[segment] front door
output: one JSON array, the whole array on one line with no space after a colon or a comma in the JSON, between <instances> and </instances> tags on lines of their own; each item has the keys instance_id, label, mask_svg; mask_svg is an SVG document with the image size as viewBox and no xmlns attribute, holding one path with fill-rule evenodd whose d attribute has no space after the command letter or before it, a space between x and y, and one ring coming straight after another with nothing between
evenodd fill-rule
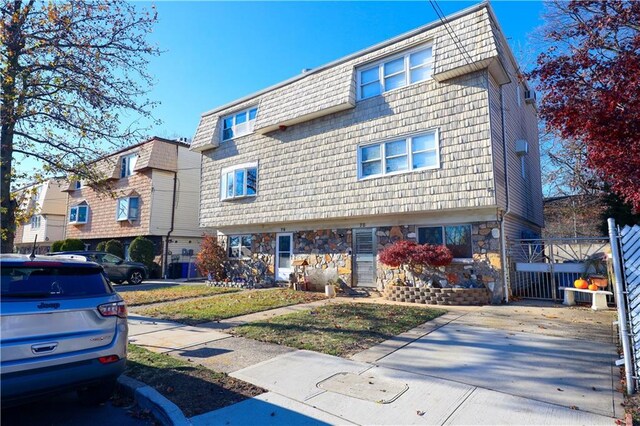
<instances>
[{"instance_id":1,"label":"front door","mask_svg":"<svg viewBox=\"0 0 640 426\"><path fill-rule=\"evenodd\" d=\"M358 228L353 230L354 242L354 253L353 260L355 271L355 285L359 287L376 287L376 255L375 232L375 228Z\"/></svg>"},{"instance_id":2,"label":"front door","mask_svg":"<svg viewBox=\"0 0 640 426\"><path fill-rule=\"evenodd\" d=\"M277 233L276 250L276 258L275 262L276 272L276 281L289 281L289 276L292 271L292 261L293 235L290 233Z\"/></svg>"}]
</instances>

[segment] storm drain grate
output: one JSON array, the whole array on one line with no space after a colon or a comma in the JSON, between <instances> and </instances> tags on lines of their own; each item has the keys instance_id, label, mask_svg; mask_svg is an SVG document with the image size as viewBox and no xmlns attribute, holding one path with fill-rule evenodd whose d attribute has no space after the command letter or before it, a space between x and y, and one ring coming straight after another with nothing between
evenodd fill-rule
<instances>
[{"instance_id":1,"label":"storm drain grate","mask_svg":"<svg viewBox=\"0 0 640 426\"><path fill-rule=\"evenodd\" d=\"M318 383L317 387L324 390L364 400L383 404L387 404L393 402L410 388L407 384L378 378L367 374L361 375L350 373L338 373Z\"/></svg>"}]
</instances>

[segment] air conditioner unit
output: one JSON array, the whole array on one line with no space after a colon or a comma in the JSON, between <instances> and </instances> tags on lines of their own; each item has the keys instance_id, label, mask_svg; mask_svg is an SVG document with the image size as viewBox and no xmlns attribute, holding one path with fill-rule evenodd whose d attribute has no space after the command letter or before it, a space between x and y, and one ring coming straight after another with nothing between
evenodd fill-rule
<instances>
[{"instance_id":1,"label":"air conditioner unit","mask_svg":"<svg viewBox=\"0 0 640 426\"><path fill-rule=\"evenodd\" d=\"M524 95L526 104L527 103L535 103L536 99L536 96L535 91L531 90L525 90L525 94Z\"/></svg>"},{"instance_id":2,"label":"air conditioner unit","mask_svg":"<svg viewBox=\"0 0 640 426\"><path fill-rule=\"evenodd\" d=\"M518 156L523 156L527 154L528 152L528 142L525 140L521 139L516 141L515 151Z\"/></svg>"}]
</instances>

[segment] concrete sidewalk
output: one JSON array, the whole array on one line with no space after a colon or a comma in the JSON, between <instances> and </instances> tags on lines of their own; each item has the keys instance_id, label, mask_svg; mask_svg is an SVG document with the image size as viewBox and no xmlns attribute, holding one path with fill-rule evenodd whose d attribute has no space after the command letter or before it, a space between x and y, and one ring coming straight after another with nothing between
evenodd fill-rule
<instances>
[{"instance_id":1,"label":"concrete sidewalk","mask_svg":"<svg viewBox=\"0 0 640 426\"><path fill-rule=\"evenodd\" d=\"M229 372L232 376L269 390L258 397L189 419L195 425L288 424L593 424L614 424L614 418L624 415L620 403L623 395L614 389L619 379L613 363L616 357L609 314L550 307L499 306L470 309L452 309L445 315L347 359L234 337L222 331L229 326L304 309L303 304L198 327L188 327L180 324L135 317L130 318L132 342L174 356L187 357L215 370Z\"/></svg>"}]
</instances>

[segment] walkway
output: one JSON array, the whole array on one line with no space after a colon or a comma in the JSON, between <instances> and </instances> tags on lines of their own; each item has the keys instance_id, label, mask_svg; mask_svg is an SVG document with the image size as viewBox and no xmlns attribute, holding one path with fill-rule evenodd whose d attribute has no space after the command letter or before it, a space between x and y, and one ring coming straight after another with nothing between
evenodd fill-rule
<instances>
[{"instance_id":1,"label":"walkway","mask_svg":"<svg viewBox=\"0 0 640 426\"><path fill-rule=\"evenodd\" d=\"M613 366L616 355L612 326L613 312L594 312L588 309L521 304L470 308L448 307L448 314L348 359L237 338L221 331L232 324L275 316L276 312L262 313L202 327L190 327L159 321L131 318L131 338L153 350L164 351L176 356L198 358L197 362L267 389L267 393L243 402L192 418L193 424L349 424L614 424L614 418L622 416L622 394L615 389L619 379L617 368ZM170 343L169 335L179 338ZM303 304L289 308L304 309Z\"/></svg>"}]
</instances>

